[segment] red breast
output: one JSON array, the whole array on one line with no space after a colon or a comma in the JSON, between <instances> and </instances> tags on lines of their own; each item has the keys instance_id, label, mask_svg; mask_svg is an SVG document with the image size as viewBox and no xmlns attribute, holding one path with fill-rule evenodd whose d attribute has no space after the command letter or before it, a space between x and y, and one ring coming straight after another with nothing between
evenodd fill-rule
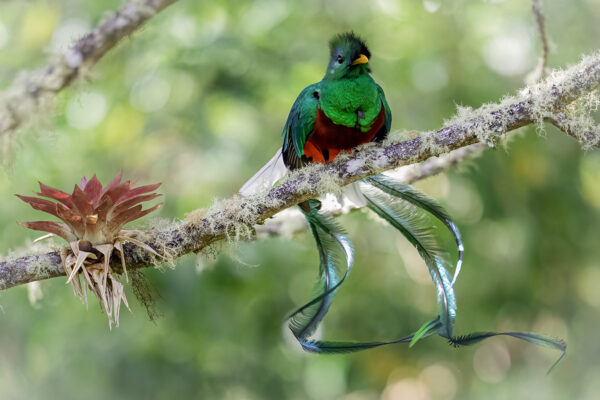
<instances>
[{"instance_id":1,"label":"red breast","mask_svg":"<svg viewBox=\"0 0 600 400\"><path fill-rule=\"evenodd\" d=\"M344 126L333 123L325 114L321 109L317 109L315 124L313 133L304 145L304 155L309 158L314 162L325 163L325 157L328 157L327 162L331 162L341 151L350 150L362 144L367 143L372 141L383 126L385 122L385 111L382 104L380 113L373 122L369 131L363 132L358 128Z\"/></svg>"}]
</instances>

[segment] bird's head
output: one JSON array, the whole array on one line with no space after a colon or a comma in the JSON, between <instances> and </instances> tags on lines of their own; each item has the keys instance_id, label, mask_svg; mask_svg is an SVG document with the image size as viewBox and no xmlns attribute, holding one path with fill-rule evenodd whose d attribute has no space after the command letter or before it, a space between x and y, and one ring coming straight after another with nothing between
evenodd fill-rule
<instances>
[{"instance_id":1,"label":"bird's head","mask_svg":"<svg viewBox=\"0 0 600 400\"><path fill-rule=\"evenodd\" d=\"M325 75L325 79L331 80L355 77L363 73L369 73L370 69L368 63L371 54L364 41L352 32L335 35L329 42L330 52L330 60Z\"/></svg>"}]
</instances>

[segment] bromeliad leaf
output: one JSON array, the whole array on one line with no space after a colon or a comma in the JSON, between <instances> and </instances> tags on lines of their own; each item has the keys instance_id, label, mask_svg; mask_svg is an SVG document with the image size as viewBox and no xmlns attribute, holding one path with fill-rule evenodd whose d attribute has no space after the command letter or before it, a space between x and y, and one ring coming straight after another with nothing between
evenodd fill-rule
<instances>
[{"instance_id":1,"label":"bromeliad leaf","mask_svg":"<svg viewBox=\"0 0 600 400\"><path fill-rule=\"evenodd\" d=\"M103 306L109 318L109 327L114 322L118 327L119 319L119 309L121 301L128 307L121 283L114 277L110 264L111 256L115 250L120 253L121 266L127 282L128 278L123 251L123 243L130 242L160 257L156 251L144 243L136 239L123 229L124 225L157 209L161 203L144 210L140 203L155 199L161 194L151 193L161 185L159 184L136 187L129 181L121 182L122 176L120 172L104 189L95 174L89 181L84 176L79 184L75 185L72 195L40 183L40 190L37 194L50 200L27 196L16 196L37 210L43 211L63 221L61 222L44 221L20 223L23 227L47 232L64 239L71 245L61 252L63 266L68 277L67 283L72 283L75 294L87 303L87 288L89 287ZM80 282L80 274L84 277L85 283L82 289Z\"/></svg>"}]
</instances>

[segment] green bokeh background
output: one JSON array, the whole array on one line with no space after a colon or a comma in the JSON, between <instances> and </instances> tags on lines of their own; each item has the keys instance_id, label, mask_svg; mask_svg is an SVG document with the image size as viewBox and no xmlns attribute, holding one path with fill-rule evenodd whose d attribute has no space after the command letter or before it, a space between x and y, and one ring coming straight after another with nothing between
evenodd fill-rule
<instances>
[{"instance_id":1,"label":"green bokeh background","mask_svg":"<svg viewBox=\"0 0 600 400\"><path fill-rule=\"evenodd\" d=\"M567 359L549 376L544 376L557 352L500 337L470 348L452 349L441 338L430 338L411 348L400 345L349 355L321 356L302 353L284 332L283 316L308 298L316 276L318 258L310 234L264 240L221 249L217 259L190 256L177 260L175 269L149 270L145 274L162 295L158 305L164 316L153 324L129 293L134 312L121 314L121 327L109 332L106 319L93 304L87 312L60 278L41 283L43 298L31 305L25 285L0 292L0 399L388 399L596 399L600 390L600 318L600 153L583 151L575 141L548 125L542 134L530 126L504 146L416 185L446 205L463 233L466 247L464 270L456 286L458 301L457 335L477 330L531 330L565 338L570 346ZM34 192L38 180L68 191L82 176L96 173L105 183L119 171L140 183L163 182L164 207L137 226L181 218L194 208L211 206L213 199L229 197L280 147L280 131L293 101L303 87L322 78L328 54L326 43L332 34L351 29L366 37L372 52L373 77L384 87L394 116L393 129L433 130L453 114L456 104L475 107L517 90L536 63L540 46L528 1L425 0L195 1L180 0L110 52L86 77L59 95L55 104L15 136L0 174L0 254L27 252L36 233L18 227L14 222L40 219L40 215L12 195ZM363 340L391 338L409 333L435 313L435 291L415 250L393 230L374 221L367 213L358 212L340 218L356 245L356 269L340 291L321 332L326 338ZM8 87L22 69L43 66L49 54L62 50L101 20L104 12L122 6L120 1L87 2L65 1L7 1L0 3L0 90ZM592 53L600 42L600 0L547 0L547 27L553 46L549 66L560 67L577 62L581 53Z\"/></svg>"}]
</instances>

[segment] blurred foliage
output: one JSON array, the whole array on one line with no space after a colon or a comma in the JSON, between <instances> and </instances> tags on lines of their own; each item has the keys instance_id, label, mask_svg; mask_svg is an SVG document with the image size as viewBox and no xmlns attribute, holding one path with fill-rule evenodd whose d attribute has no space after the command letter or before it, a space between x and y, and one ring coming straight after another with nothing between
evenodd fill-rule
<instances>
[{"instance_id":1,"label":"blurred foliage","mask_svg":"<svg viewBox=\"0 0 600 400\"><path fill-rule=\"evenodd\" d=\"M165 316L153 325L139 304L121 317L121 327L111 332L94 303L87 312L60 278L40 284L44 297L32 308L24 286L0 292L0 399L110 398L297 399L592 399L600 392L599 342L600 276L600 154L582 152L576 142L549 126L541 136L531 126L508 144L417 186L446 204L466 238L465 268L457 284L458 304L457 334L478 330L532 330L568 339L568 358L548 377L543 375L557 353L501 337L474 347L455 350L436 337L414 347L396 346L342 356L304 355L282 332L284 315L308 298L319 262L309 233L290 239L278 238L224 248L217 260L204 256L178 259L176 271L147 270L146 275L162 295L159 306ZM165 204L160 213L163 219L179 218L195 208L209 206L215 197L229 197L280 147L280 131L293 101L303 87L322 78L327 59L327 41L331 35L351 28L369 40L375 79L383 86L394 114L393 129L435 129L454 112L455 104L477 106L517 90L535 65L540 47L528 0L428 0L190 1L182 0L157 16L103 59L86 79L60 95L54 108L15 135L13 157L0 172L0 254L25 251L36 234L16 226L15 221L35 220L39 215L11 195L35 191L38 180L67 190L84 175L98 174L103 183L120 170L140 183L162 181ZM356 246L356 269L339 293L322 334L330 338L366 340L395 337L412 331L435 312L434 289L416 252L391 229L358 211L342 218ZM7 87L23 68L42 67L47 56L66 47L96 24L107 10L118 9L122 1L87 2L59 0L0 2L0 89ZM547 27L554 47L549 66L562 67L597 48L600 36L600 0L546 0Z\"/></svg>"}]
</instances>

